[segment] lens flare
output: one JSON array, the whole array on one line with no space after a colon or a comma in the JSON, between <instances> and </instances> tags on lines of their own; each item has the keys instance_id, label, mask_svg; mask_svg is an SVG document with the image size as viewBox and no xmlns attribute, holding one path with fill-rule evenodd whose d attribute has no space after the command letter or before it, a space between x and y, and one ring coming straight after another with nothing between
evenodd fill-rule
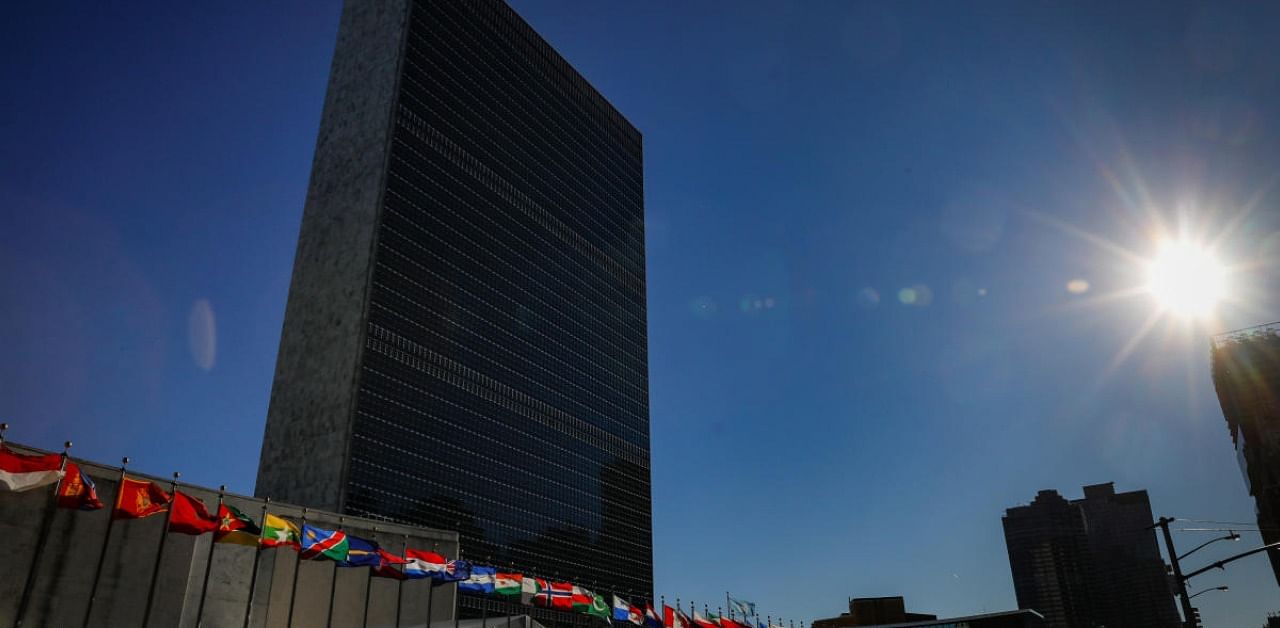
<instances>
[{"instance_id":1,"label":"lens flare","mask_svg":"<svg viewBox=\"0 0 1280 628\"><path fill-rule=\"evenodd\" d=\"M1147 289L1164 309L1186 318L1200 318L1210 315L1226 292L1225 269L1208 250L1188 241L1170 241L1162 244L1157 257L1147 265Z\"/></svg>"}]
</instances>

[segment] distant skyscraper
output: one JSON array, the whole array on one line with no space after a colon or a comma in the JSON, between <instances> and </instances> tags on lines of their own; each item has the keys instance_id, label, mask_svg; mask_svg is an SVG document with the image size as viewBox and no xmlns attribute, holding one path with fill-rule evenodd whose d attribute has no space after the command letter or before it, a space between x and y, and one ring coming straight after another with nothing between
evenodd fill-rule
<instances>
[{"instance_id":1,"label":"distant skyscraper","mask_svg":"<svg viewBox=\"0 0 1280 628\"><path fill-rule=\"evenodd\" d=\"M1053 628L1093 628L1097 626L1122 626L1136 628L1176 628L1180 624L1169 579L1153 529L1148 528L1153 520L1146 491L1135 491L1116 494L1111 483L1084 487L1085 498L1069 501L1053 490L1041 490L1032 504L1007 509L1003 523L1018 607L1036 610L1045 616L1046 626Z\"/></svg>"},{"instance_id":2,"label":"distant skyscraper","mask_svg":"<svg viewBox=\"0 0 1280 628\"><path fill-rule=\"evenodd\" d=\"M640 598L652 598L652 553L642 143L641 134L510 8L500 1L347 0L343 9L300 233L255 492L276 500L460 531L464 557Z\"/></svg>"},{"instance_id":3,"label":"distant skyscraper","mask_svg":"<svg viewBox=\"0 0 1280 628\"><path fill-rule=\"evenodd\" d=\"M1212 341L1212 374L1219 401L1229 429L1240 467L1250 494L1254 497L1258 524L1265 544L1280 541L1280 322L1217 335ZM1270 550L1269 555L1275 577L1280 584L1280 552Z\"/></svg>"}]
</instances>

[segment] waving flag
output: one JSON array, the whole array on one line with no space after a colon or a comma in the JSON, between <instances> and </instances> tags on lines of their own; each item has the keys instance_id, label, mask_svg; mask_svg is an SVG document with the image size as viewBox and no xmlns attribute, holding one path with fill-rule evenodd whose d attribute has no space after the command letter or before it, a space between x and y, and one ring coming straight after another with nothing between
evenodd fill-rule
<instances>
[{"instance_id":1,"label":"waving flag","mask_svg":"<svg viewBox=\"0 0 1280 628\"><path fill-rule=\"evenodd\" d=\"M563 610L572 610L573 606L573 592L574 586L566 582L552 582L549 589L551 607Z\"/></svg>"},{"instance_id":2,"label":"waving flag","mask_svg":"<svg viewBox=\"0 0 1280 628\"><path fill-rule=\"evenodd\" d=\"M181 491L174 490L169 523L169 531L179 533L191 535L200 535L215 531L218 526L218 519L209 513L204 503L200 500Z\"/></svg>"},{"instance_id":3,"label":"waving flag","mask_svg":"<svg viewBox=\"0 0 1280 628\"><path fill-rule=\"evenodd\" d=\"M617 621L623 621L638 625L643 625L643 613L637 608L615 594L613 597L613 619Z\"/></svg>"},{"instance_id":4,"label":"waving flag","mask_svg":"<svg viewBox=\"0 0 1280 628\"><path fill-rule=\"evenodd\" d=\"M595 596L590 590L574 585L571 591L571 601L572 609L577 612L586 613L590 608L593 600Z\"/></svg>"},{"instance_id":5,"label":"waving flag","mask_svg":"<svg viewBox=\"0 0 1280 628\"><path fill-rule=\"evenodd\" d=\"M405 549L405 556L406 562L404 572L409 579L430 578L437 584L466 580L470 575L471 568L468 562L461 560L448 560L438 553L409 549Z\"/></svg>"},{"instance_id":6,"label":"waving flag","mask_svg":"<svg viewBox=\"0 0 1280 628\"><path fill-rule=\"evenodd\" d=\"M358 537L347 535L346 539L348 548L346 558L338 562L338 567L354 567L367 566L377 568L382 562L379 546L376 542Z\"/></svg>"},{"instance_id":7,"label":"waving flag","mask_svg":"<svg viewBox=\"0 0 1280 628\"><path fill-rule=\"evenodd\" d=\"M59 454L29 455L16 453L0 445L0 490L19 492L29 490L58 482L63 476L63 457Z\"/></svg>"},{"instance_id":8,"label":"waving flag","mask_svg":"<svg viewBox=\"0 0 1280 628\"><path fill-rule=\"evenodd\" d=\"M550 597L548 592L550 588L549 583L543 579L525 576L522 580L521 591L522 604L532 604L536 606L550 606Z\"/></svg>"},{"instance_id":9,"label":"waving flag","mask_svg":"<svg viewBox=\"0 0 1280 628\"><path fill-rule=\"evenodd\" d=\"M731 618L735 612L744 619L755 616L756 614L756 606L754 602L739 599L729 595L727 600Z\"/></svg>"},{"instance_id":10,"label":"waving flag","mask_svg":"<svg viewBox=\"0 0 1280 628\"><path fill-rule=\"evenodd\" d=\"M378 553L378 564L372 567L370 576L403 580L407 578L403 571L395 568L394 565L404 565L407 561L403 558L379 548Z\"/></svg>"},{"instance_id":11,"label":"waving flag","mask_svg":"<svg viewBox=\"0 0 1280 628\"><path fill-rule=\"evenodd\" d=\"M609 604L602 595L597 594L593 594L591 605L586 611L586 614L603 619L609 619L611 609Z\"/></svg>"},{"instance_id":12,"label":"waving flag","mask_svg":"<svg viewBox=\"0 0 1280 628\"><path fill-rule=\"evenodd\" d=\"M96 486L88 475L83 473L75 463L68 461L65 467L64 480L58 490L57 499L57 507L77 509L85 511L102 509L105 505L100 500L96 492Z\"/></svg>"},{"instance_id":13,"label":"waving flag","mask_svg":"<svg viewBox=\"0 0 1280 628\"><path fill-rule=\"evenodd\" d=\"M152 482L132 479L126 477L118 488L118 493L115 507L112 513L113 518L120 519L143 518L167 511L171 498L169 494Z\"/></svg>"},{"instance_id":14,"label":"waving flag","mask_svg":"<svg viewBox=\"0 0 1280 628\"><path fill-rule=\"evenodd\" d=\"M341 562L346 560L348 556L349 544L347 536L344 532L324 529L304 524L302 530L301 559L308 560L327 559Z\"/></svg>"},{"instance_id":15,"label":"waving flag","mask_svg":"<svg viewBox=\"0 0 1280 628\"><path fill-rule=\"evenodd\" d=\"M499 595L507 597L515 597L521 595L523 577L521 574L509 573L495 573L494 578L494 592Z\"/></svg>"},{"instance_id":16,"label":"waving flag","mask_svg":"<svg viewBox=\"0 0 1280 628\"><path fill-rule=\"evenodd\" d=\"M494 581L496 573L496 568L476 565L471 568L469 577L458 584L459 590L466 592L485 595L494 593L495 585Z\"/></svg>"},{"instance_id":17,"label":"waving flag","mask_svg":"<svg viewBox=\"0 0 1280 628\"><path fill-rule=\"evenodd\" d=\"M218 518L218 527L214 534L215 541L254 547L258 546L262 531L253 520L233 506L224 503L219 507Z\"/></svg>"},{"instance_id":18,"label":"waving flag","mask_svg":"<svg viewBox=\"0 0 1280 628\"><path fill-rule=\"evenodd\" d=\"M286 546L298 549L301 542L301 530L297 524L276 515L267 514L264 519L260 545L268 548Z\"/></svg>"},{"instance_id":19,"label":"waving flag","mask_svg":"<svg viewBox=\"0 0 1280 628\"><path fill-rule=\"evenodd\" d=\"M657 613L651 603L646 603L644 623L646 628L665 628L662 620Z\"/></svg>"},{"instance_id":20,"label":"waving flag","mask_svg":"<svg viewBox=\"0 0 1280 628\"><path fill-rule=\"evenodd\" d=\"M714 621L702 615L695 609L693 613L693 618L692 618L694 625L700 628L720 628L720 626Z\"/></svg>"},{"instance_id":21,"label":"waving flag","mask_svg":"<svg viewBox=\"0 0 1280 628\"><path fill-rule=\"evenodd\" d=\"M664 616L666 628L691 628L691 622L687 616L680 610L664 605Z\"/></svg>"}]
</instances>

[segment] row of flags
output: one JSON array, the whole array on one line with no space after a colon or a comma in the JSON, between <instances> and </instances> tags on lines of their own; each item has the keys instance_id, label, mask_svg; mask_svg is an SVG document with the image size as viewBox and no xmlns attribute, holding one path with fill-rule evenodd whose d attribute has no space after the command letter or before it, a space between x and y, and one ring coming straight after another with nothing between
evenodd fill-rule
<instances>
[{"instance_id":1,"label":"row of flags","mask_svg":"<svg viewBox=\"0 0 1280 628\"><path fill-rule=\"evenodd\" d=\"M406 547L400 556L384 549L375 541L354 536L340 530L330 530L265 512L261 524L220 498L216 513L210 513L203 501L175 488L170 493L151 481L127 477L122 471L120 485L111 513L112 519L140 519L168 512L168 532L192 535L214 534L214 541L260 548L288 547L298 552L301 560L328 560L340 567L369 567L371 576L401 580L430 579L434 585L456 583L460 592L518 600L523 604L568 611L647 628L775 628L772 623L753 625L746 620L756 615L755 604L726 595L729 617L707 611L705 615L691 608L692 616L663 602L661 614L647 601L642 608L615 594L610 601L602 595L572 583L551 581L459 559L448 559L438 553ZM27 491L54 484L57 507L90 511L105 508L90 477L63 454L19 454L0 444L0 491Z\"/></svg>"}]
</instances>

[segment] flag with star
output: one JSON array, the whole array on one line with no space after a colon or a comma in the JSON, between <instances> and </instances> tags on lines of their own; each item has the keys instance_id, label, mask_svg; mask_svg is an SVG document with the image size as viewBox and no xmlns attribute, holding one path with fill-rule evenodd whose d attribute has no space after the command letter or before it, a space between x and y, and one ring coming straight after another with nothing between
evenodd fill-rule
<instances>
[{"instance_id":1,"label":"flag with star","mask_svg":"<svg viewBox=\"0 0 1280 628\"><path fill-rule=\"evenodd\" d=\"M268 548L285 546L299 549L301 541L301 531L298 525L290 521L272 514L267 514L264 519L260 545Z\"/></svg>"},{"instance_id":2,"label":"flag with star","mask_svg":"<svg viewBox=\"0 0 1280 628\"><path fill-rule=\"evenodd\" d=\"M215 542L231 543L257 548L262 531L253 520L233 506L224 503L219 507L218 516L218 527L215 533Z\"/></svg>"}]
</instances>

